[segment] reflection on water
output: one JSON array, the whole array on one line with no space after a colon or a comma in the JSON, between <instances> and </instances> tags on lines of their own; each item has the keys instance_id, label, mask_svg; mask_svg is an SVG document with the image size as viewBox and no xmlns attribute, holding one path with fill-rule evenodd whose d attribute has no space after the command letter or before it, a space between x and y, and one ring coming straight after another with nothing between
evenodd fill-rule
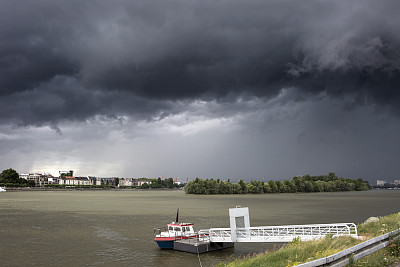
<instances>
[{"instance_id":1,"label":"reflection on water","mask_svg":"<svg viewBox=\"0 0 400 267\"><path fill-rule=\"evenodd\" d=\"M153 239L153 228L164 226L175 218L176 209L180 208L180 221L194 222L196 230L213 227L229 227L228 209L237 205L250 207L250 220L252 226L318 223L353 222L359 223L371 216L381 216L400 211L397 206L400 199L400 191L382 191L300 194L238 195L216 196L198 196L186 195L181 191L76 191L10 192L0 193L0 246L2 266L200 266L197 255L179 252L159 250ZM262 243L241 243L230 249L200 255L202 266L214 266L221 262L228 262L236 257L274 249L274 244Z\"/></svg>"}]
</instances>

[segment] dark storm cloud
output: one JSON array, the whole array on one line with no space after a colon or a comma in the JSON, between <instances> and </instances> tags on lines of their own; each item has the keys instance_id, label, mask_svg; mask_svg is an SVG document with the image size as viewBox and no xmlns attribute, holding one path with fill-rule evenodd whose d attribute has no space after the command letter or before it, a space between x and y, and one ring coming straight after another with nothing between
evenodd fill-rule
<instances>
[{"instance_id":1,"label":"dark storm cloud","mask_svg":"<svg viewBox=\"0 0 400 267\"><path fill-rule=\"evenodd\" d=\"M41 85L33 89L16 93L6 96L2 96L2 105L0 109L0 124L12 121L17 122L18 126L41 126L49 124L53 128L58 131L57 123L64 121L77 121L86 120L96 115L102 115L109 120L121 120L121 116L125 114L129 114L134 110L134 118L142 120L149 120L149 115L160 117L164 116L164 109L173 113L177 106L168 101L147 100L125 92L106 91L98 90L87 90L75 79L63 76L57 76L47 83Z\"/></svg>"},{"instance_id":2,"label":"dark storm cloud","mask_svg":"<svg viewBox=\"0 0 400 267\"><path fill-rule=\"evenodd\" d=\"M236 97L251 96L266 98L276 96L284 87L295 87L306 93L317 94L326 91L328 96L339 97L350 95L361 103L378 103L397 111L400 64L400 19L397 14L400 4L395 1L208 1L25 1L0 1L0 120L26 125L56 124L61 120L84 120L98 114L109 116L132 115L147 118L180 111L173 101L192 101L196 99L226 101L236 101Z\"/></svg>"}]
</instances>

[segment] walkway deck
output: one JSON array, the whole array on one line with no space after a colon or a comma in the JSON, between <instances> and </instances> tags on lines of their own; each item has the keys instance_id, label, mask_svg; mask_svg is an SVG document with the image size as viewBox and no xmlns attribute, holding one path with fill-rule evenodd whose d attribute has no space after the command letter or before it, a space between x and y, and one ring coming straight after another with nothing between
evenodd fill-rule
<instances>
[{"instance_id":1,"label":"walkway deck","mask_svg":"<svg viewBox=\"0 0 400 267\"><path fill-rule=\"evenodd\" d=\"M350 236L357 237L357 229L355 224L351 223L337 223L333 224L324 224L302 225L274 226L267 226L243 228L237 228L235 232L237 237L232 238L232 233L230 228L213 228L199 231L199 234L204 235L208 235L211 242L270 242L274 243L279 242L291 242L295 238L299 238L303 241L312 240L322 238L327 235L332 235L333 237L340 236Z\"/></svg>"}]
</instances>

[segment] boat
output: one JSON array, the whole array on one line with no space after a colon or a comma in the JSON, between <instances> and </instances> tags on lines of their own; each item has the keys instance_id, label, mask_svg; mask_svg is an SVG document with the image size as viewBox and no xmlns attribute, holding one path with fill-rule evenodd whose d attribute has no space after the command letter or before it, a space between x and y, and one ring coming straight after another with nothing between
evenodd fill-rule
<instances>
[{"instance_id":1,"label":"boat","mask_svg":"<svg viewBox=\"0 0 400 267\"><path fill-rule=\"evenodd\" d=\"M0 187L0 192L6 192L6 189L2 187Z\"/></svg>"},{"instance_id":2,"label":"boat","mask_svg":"<svg viewBox=\"0 0 400 267\"><path fill-rule=\"evenodd\" d=\"M193 223L186 223L178 222L179 209L178 208L175 222L170 222L172 223L167 224L167 227L159 228L155 228L154 231L155 236L154 241L158 244L159 248L164 249L173 249L175 240L187 239L189 238L196 237L196 234L193 229Z\"/></svg>"}]
</instances>

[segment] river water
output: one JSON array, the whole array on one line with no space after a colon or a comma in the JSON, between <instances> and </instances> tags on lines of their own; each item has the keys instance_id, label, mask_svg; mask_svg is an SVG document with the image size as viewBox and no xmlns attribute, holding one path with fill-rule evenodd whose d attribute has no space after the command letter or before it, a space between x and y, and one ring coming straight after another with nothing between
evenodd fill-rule
<instances>
[{"instance_id":1,"label":"river water","mask_svg":"<svg viewBox=\"0 0 400 267\"><path fill-rule=\"evenodd\" d=\"M108 191L42 191L0 192L0 266L200 266L198 255L179 252L159 250L153 239L153 228L164 226L175 219L176 208L180 208L180 222L194 222L196 230L214 227L229 227L228 209L237 205L250 208L250 222L252 226L349 222L360 223L372 216L382 216L400 211L400 190L374 190L363 192L350 192L295 194L231 195L215 195L209 196L185 195L183 191ZM230 249L199 255L202 266L214 266L221 262L228 262L236 257L272 249L274 244L249 244L241 243Z\"/></svg>"}]
</instances>

